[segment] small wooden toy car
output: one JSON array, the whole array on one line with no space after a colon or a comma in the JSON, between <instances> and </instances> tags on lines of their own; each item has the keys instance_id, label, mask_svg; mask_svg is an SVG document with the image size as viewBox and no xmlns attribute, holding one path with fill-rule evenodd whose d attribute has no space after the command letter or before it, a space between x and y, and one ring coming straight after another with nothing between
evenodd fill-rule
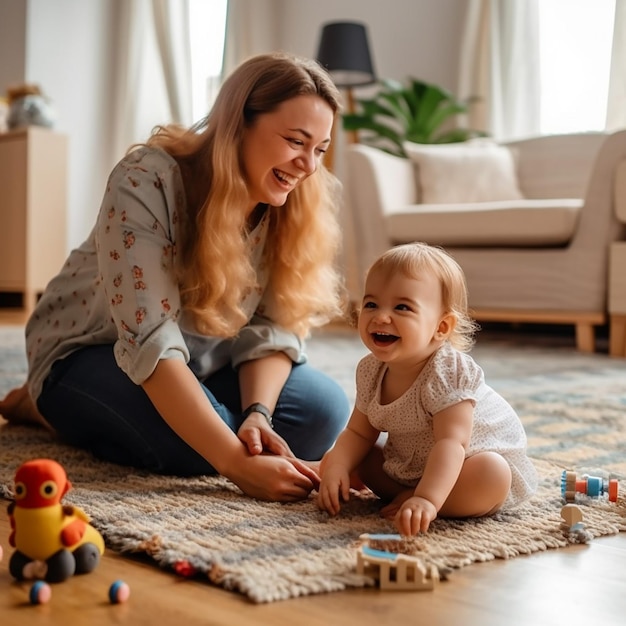
<instances>
[{"instance_id":1,"label":"small wooden toy car","mask_svg":"<svg viewBox=\"0 0 626 626\"><path fill-rule=\"evenodd\" d=\"M599 497L604 495L608 495L608 500L612 502L617 502L619 485L617 479L609 479L600 477L590 476L586 474L578 479L575 472L565 470L562 472L561 485L561 493L566 502L574 502L576 493L581 493L593 497Z\"/></svg>"}]
</instances>

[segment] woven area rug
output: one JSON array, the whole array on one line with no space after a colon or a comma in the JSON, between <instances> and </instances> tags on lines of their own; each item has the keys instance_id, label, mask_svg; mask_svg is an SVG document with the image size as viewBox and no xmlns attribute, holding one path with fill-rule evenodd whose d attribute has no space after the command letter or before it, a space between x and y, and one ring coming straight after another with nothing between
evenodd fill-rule
<instances>
[{"instance_id":1,"label":"woven area rug","mask_svg":"<svg viewBox=\"0 0 626 626\"><path fill-rule=\"evenodd\" d=\"M18 465L31 457L53 457L63 464L75 488L64 499L85 509L104 536L109 548L124 553L145 554L160 566L182 575L197 575L259 603L374 584L372 579L355 574L356 550L360 533L394 533L393 526L380 518L378 500L358 494L332 519L317 510L313 498L296 504L263 503L243 496L229 481L218 477L182 478L157 476L99 462L88 454L54 442L47 433L30 427L0 427L0 495L10 498L12 477ZM601 355L578 355L567 342L520 342L518 337L481 336L473 354L483 367L489 382L509 399L521 415L529 436L529 449L541 478L539 490L533 500L512 511L477 520L435 520L429 532L420 539L418 557L437 567L444 578L467 564L557 548L626 530L626 362ZM580 496L577 501L583 512L585 531L572 533L561 529L561 473L563 469L620 479L620 496L617 503ZM340 329L317 334L309 345L310 360L336 378L354 398L353 369L364 350L354 332ZM19 329L0 327L0 394L24 379L23 343Z\"/></svg>"}]
</instances>

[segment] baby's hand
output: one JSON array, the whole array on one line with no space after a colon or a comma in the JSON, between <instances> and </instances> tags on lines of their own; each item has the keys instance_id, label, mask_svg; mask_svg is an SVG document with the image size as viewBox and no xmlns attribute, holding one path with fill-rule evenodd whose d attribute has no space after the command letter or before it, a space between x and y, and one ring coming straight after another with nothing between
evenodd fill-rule
<instances>
[{"instance_id":1,"label":"baby's hand","mask_svg":"<svg viewBox=\"0 0 626 626\"><path fill-rule=\"evenodd\" d=\"M420 532L426 532L430 524L437 516L437 509L430 501L421 497L413 496L404 501L395 515L394 520L396 527L401 535L410 536L416 535Z\"/></svg>"},{"instance_id":2,"label":"baby's hand","mask_svg":"<svg viewBox=\"0 0 626 626\"><path fill-rule=\"evenodd\" d=\"M350 476L348 471L343 467L322 462L321 469L321 481L317 501L319 508L326 511L331 515L335 515L339 513L341 506L341 501L345 502L349 500L350 484Z\"/></svg>"}]
</instances>

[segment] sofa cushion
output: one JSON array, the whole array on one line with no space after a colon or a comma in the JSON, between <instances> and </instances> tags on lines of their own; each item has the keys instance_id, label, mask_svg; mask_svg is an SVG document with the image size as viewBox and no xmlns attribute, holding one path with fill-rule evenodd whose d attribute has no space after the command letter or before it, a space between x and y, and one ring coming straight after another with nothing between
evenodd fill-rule
<instances>
[{"instance_id":1,"label":"sofa cushion","mask_svg":"<svg viewBox=\"0 0 626 626\"><path fill-rule=\"evenodd\" d=\"M427 204L518 200L524 198L518 186L514 157L511 150L490 140L479 139L461 143L443 144L420 144L405 142L403 146L407 154L417 167L417 176L420 193L420 202Z\"/></svg>"},{"instance_id":2,"label":"sofa cushion","mask_svg":"<svg viewBox=\"0 0 626 626\"><path fill-rule=\"evenodd\" d=\"M544 200L526 199L513 201L450 204L446 205L430 204L417 204L397 208L388 213L387 226L390 239L395 243L414 241L424 241L435 245L462 247L466 246L497 247L506 246L529 247L562 246L567 244L574 235L583 199L550 199Z\"/></svg>"}]
</instances>

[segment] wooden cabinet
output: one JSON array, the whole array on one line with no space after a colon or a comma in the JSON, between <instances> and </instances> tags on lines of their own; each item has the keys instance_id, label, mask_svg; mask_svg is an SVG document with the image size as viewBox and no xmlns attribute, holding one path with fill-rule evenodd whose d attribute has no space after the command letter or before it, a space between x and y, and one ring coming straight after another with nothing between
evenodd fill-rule
<instances>
[{"instance_id":1,"label":"wooden cabinet","mask_svg":"<svg viewBox=\"0 0 626 626\"><path fill-rule=\"evenodd\" d=\"M66 257L67 203L67 164L68 146L67 137L46 128L34 126L0 134L0 292L5 298L9 294L21 295L21 304L26 313L30 312L47 283L60 269Z\"/></svg>"}]
</instances>

